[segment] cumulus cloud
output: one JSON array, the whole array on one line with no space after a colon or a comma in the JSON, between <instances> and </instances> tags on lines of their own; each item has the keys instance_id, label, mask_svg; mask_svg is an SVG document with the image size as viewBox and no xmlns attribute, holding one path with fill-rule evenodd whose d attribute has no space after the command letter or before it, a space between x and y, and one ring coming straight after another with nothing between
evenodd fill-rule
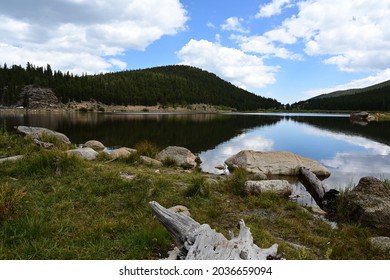
<instances>
[{"instance_id":1,"label":"cumulus cloud","mask_svg":"<svg viewBox=\"0 0 390 280\"><path fill-rule=\"evenodd\" d=\"M181 4L179 0L135 0L123 1L93 0L89 1L79 0L60 0L56 1L44 0L36 1L14 0L0 2L0 32L1 36L0 41L0 61L12 64L24 64L28 61L34 64L50 63L52 67L57 69L81 72L97 72L108 71L113 67L125 68L127 64L119 57L128 49L144 50L152 43L165 35L173 35L184 29L188 14Z\"/></svg>"},{"instance_id":2,"label":"cumulus cloud","mask_svg":"<svg viewBox=\"0 0 390 280\"><path fill-rule=\"evenodd\" d=\"M387 69L390 62L390 30L388 27L390 23L390 1L372 1L368 0L354 1L324 0L317 0L315 1L303 1L298 4L299 12L298 14L284 21L281 28L285 29L287 33L303 41L305 45L305 52L310 56L320 55L329 56L323 60L325 63L337 65L340 70L353 72L364 71L379 71Z\"/></svg>"},{"instance_id":3,"label":"cumulus cloud","mask_svg":"<svg viewBox=\"0 0 390 280\"><path fill-rule=\"evenodd\" d=\"M197 40L191 39L177 54L181 60L181 64L190 65L201 68L214 73L239 87L244 88L250 87L259 88L272 84L276 81L275 75L278 70L278 67L265 65L262 59L257 56L247 54L241 50L222 46L217 43L210 42L206 40Z\"/></svg>"},{"instance_id":4,"label":"cumulus cloud","mask_svg":"<svg viewBox=\"0 0 390 280\"><path fill-rule=\"evenodd\" d=\"M275 37L273 38L269 36L276 36L276 34L272 32L268 32L261 36L231 36L231 38L235 40L242 50L246 52L256 53L264 55L286 59L299 60L301 59L301 55L293 53L284 47L279 44L277 45L276 41L291 42L295 42L294 37L288 38L288 34L284 37L286 38L280 37L279 38Z\"/></svg>"},{"instance_id":5,"label":"cumulus cloud","mask_svg":"<svg viewBox=\"0 0 390 280\"><path fill-rule=\"evenodd\" d=\"M248 33L249 31L242 26L243 19L242 18L234 17L229 17L225 22L225 23L221 25L221 27L223 30L240 32L241 33Z\"/></svg>"},{"instance_id":6,"label":"cumulus cloud","mask_svg":"<svg viewBox=\"0 0 390 280\"><path fill-rule=\"evenodd\" d=\"M283 8L287 6L290 2L292 0L274 0L270 3L261 5L260 7L260 11L256 14L256 18L260 18L269 17L276 15L281 14Z\"/></svg>"}]
</instances>

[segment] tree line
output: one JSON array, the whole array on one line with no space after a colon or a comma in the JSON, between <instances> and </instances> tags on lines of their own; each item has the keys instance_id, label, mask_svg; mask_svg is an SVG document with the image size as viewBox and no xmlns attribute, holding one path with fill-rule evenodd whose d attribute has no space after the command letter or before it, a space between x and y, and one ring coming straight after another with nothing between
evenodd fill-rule
<instances>
[{"instance_id":1,"label":"tree line","mask_svg":"<svg viewBox=\"0 0 390 280\"><path fill-rule=\"evenodd\" d=\"M339 96L314 98L296 103L291 106L293 108L297 108L311 110L342 110L365 111L390 111L390 85L384 83L384 86L378 87L371 87L366 90L359 90L355 93L351 93L344 95L339 95Z\"/></svg>"},{"instance_id":2,"label":"tree line","mask_svg":"<svg viewBox=\"0 0 390 280\"><path fill-rule=\"evenodd\" d=\"M112 73L89 75L74 75L68 72L64 73L58 70L53 71L49 64L45 67L37 67L27 62L26 68L16 65L9 67L5 64L0 69L0 104L7 106L15 105L21 97L20 93L25 85L34 85L38 87L47 87L52 88L59 100L64 103L71 101L85 101L94 100L109 105L176 105L183 105L201 103L225 106L242 110L252 110L276 108L282 106L277 100L256 95L235 86L206 71L193 67L180 65L157 67L139 70L131 70Z\"/></svg>"}]
</instances>

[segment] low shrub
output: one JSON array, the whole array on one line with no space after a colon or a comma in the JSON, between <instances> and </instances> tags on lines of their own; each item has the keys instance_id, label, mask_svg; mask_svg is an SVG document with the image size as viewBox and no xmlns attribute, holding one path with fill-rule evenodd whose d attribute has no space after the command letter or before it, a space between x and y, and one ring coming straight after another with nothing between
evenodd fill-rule
<instances>
[{"instance_id":1,"label":"low shrub","mask_svg":"<svg viewBox=\"0 0 390 280\"><path fill-rule=\"evenodd\" d=\"M159 148L154 144L147 140L143 140L135 145L135 149L137 150L138 155L141 155L153 158L157 157L156 156L159 152Z\"/></svg>"}]
</instances>

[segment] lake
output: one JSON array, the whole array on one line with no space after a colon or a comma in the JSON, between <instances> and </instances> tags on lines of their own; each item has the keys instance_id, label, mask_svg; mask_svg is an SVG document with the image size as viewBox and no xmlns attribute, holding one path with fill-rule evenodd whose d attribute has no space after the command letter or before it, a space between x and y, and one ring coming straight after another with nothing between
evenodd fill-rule
<instances>
[{"instance_id":1,"label":"lake","mask_svg":"<svg viewBox=\"0 0 390 280\"><path fill-rule=\"evenodd\" d=\"M216 173L222 173L215 166L223 164L224 160L242 150L247 149L262 151L289 151L318 161L329 169L332 175L324 181L328 186L339 189L356 184L361 177L370 175L382 178L390 178L390 122L371 122L364 126L350 122L349 115L335 114L236 113L216 114L168 113L96 113L64 112L56 113L50 112L28 113L23 112L11 113L3 111L0 115L0 123L6 122L8 128L18 125L37 126L44 127L63 133L69 137L73 144L82 144L89 140L99 140L108 147L116 147L121 146L134 147L136 143L147 139L162 149L169 145L184 146L200 157L202 161L201 167L205 172ZM301 185L296 182L295 187L295 193L304 192Z\"/></svg>"}]
</instances>

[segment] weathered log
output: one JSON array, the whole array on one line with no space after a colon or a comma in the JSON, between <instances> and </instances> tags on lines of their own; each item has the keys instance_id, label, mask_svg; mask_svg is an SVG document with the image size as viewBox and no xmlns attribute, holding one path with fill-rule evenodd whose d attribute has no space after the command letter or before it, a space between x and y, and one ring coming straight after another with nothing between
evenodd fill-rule
<instances>
[{"instance_id":1,"label":"weathered log","mask_svg":"<svg viewBox=\"0 0 390 280\"><path fill-rule=\"evenodd\" d=\"M300 167L298 177L300 181L305 187L306 189L311 195L317 204L320 208L327 212L333 211L333 205L336 198L340 191L333 189L328 190L327 186L326 186L318 179L316 175L309 170L303 167Z\"/></svg>"},{"instance_id":2,"label":"weathered log","mask_svg":"<svg viewBox=\"0 0 390 280\"><path fill-rule=\"evenodd\" d=\"M220 260L224 259L228 260L264 260L268 258L276 258L278 246L276 243L269 248L263 250L253 243L253 238L248 227L246 227L243 219L239 223L240 228L238 237L234 237L231 233L231 240L227 240L223 235L210 228L209 224L200 224L190 217L180 213L175 213L163 207L153 200L150 205L156 215L157 219L161 222L174 237L179 251L176 259L195 260Z\"/></svg>"}]
</instances>

